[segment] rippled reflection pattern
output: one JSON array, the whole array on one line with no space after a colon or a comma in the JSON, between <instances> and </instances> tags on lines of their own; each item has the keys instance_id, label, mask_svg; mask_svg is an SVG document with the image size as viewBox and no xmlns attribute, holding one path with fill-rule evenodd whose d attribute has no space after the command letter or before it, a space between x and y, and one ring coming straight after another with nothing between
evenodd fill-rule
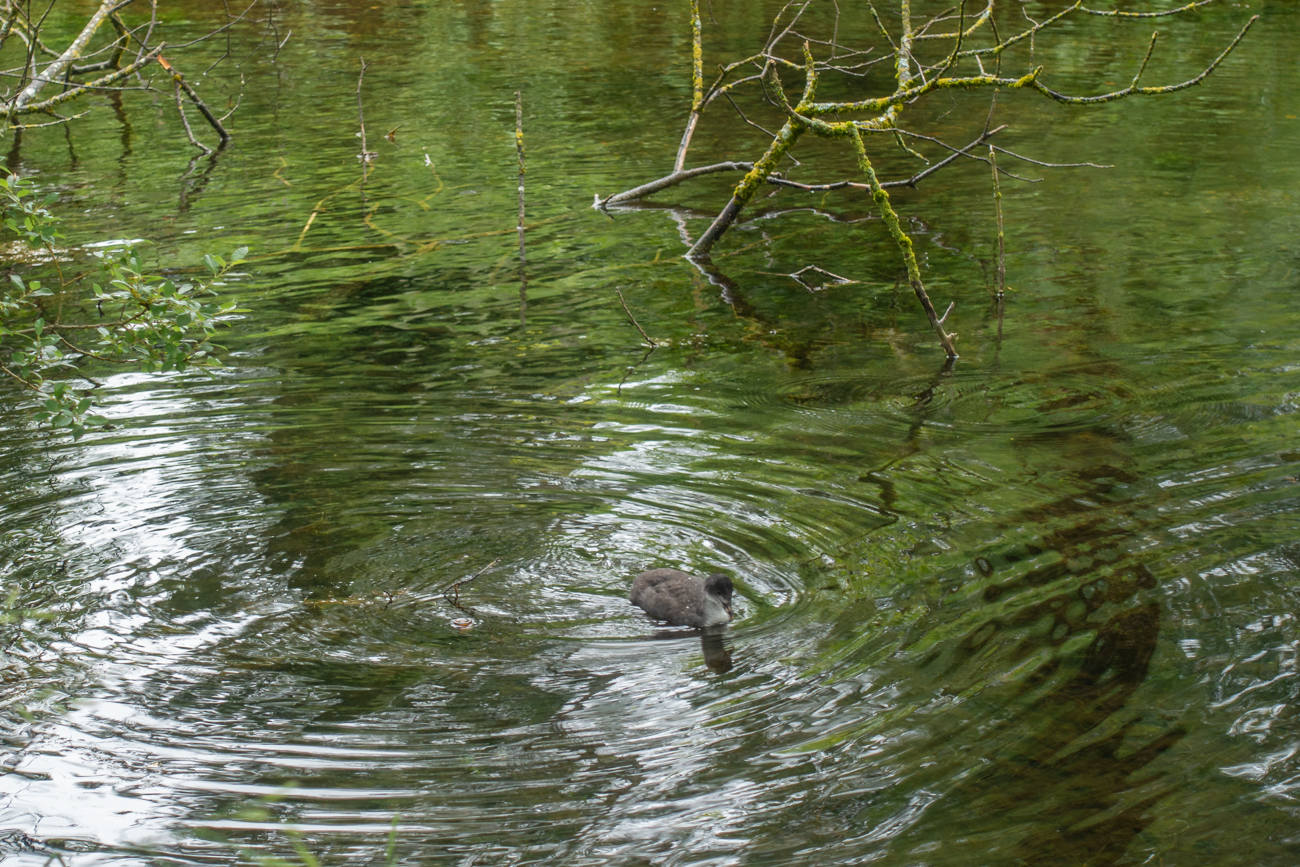
<instances>
[{"instance_id":1,"label":"rippled reflection pattern","mask_svg":"<svg viewBox=\"0 0 1300 867\"><path fill-rule=\"evenodd\" d=\"M1300 367L1296 360L1297 127L1273 94L1297 92L1287 9L1195 99L1152 102L1143 115L1024 113L1015 128L1046 159L1091 158L1120 168L1005 189L1013 286L1000 324L985 288L993 241L983 167L918 195L899 191L935 297L955 300L962 360L945 365L900 278L882 226L862 201L781 191L700 270L680 260L682 232L700 231L724 185L701 185L676 203L601 216L590 199L655 173L675 147L686 45L674 11L641 0L587 10L546 3L330 3L284 11L295 34L276 66L252 69L236 147L176 192L189 153L152 137L136 107L22 143L10 160L68 190L91 232L111 218L184 260L211 239L254 246L254 265L224 290L250 312L229 333L230 366L212 378L101 373L103 410L116 425L73 445L34 431L10 392L0 393L0 576L0 861L17 865L241 864L272 856L300 862L296 841L323 864L383 864L391 828L397 863L473 865L953 865L1294 864L1300 757L1296 710ZM633 575L658 565L735 576L737 620L719 630L661 629L626 600ZM515 278L513 91L523 87L529 143L528 320L521 326ZM353 139L355 56L388 55L367 72L377 123L404 124L360 191ZM1091 76L1121 74L1143 42L1065 57ZM1233 18L1208 6L1197 26L1172 24L1180 45L1219 45ZM783 276L811 263L861 282L812 292ZM701 154L758 133L738 121L699 132ZM777 7L713 5L721 21L770 21ZM613 290L661 345L647 353ZM882 172L911 164L882 154Z\"/></svg>"}]
</instances>

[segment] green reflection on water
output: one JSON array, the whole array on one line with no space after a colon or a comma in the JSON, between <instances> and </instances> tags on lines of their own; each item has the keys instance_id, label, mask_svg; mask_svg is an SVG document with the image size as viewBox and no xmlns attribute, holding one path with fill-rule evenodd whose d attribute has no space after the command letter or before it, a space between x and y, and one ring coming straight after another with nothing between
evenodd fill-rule
<instances>
[{"instance_id":1,"label":"green reflection on water","mask_svg":"<svg viewBox=\"0 0 1300 867\"><path fill-rule=\"evenodd\" d=\"M10 760L0 821L52 840L95 841L126 863L137 844L184 862L237 856L168 830L177 819L287 853L265 826L222 818L293 783L267 811L333 864L380 843L400 813L399 853L414 861L839 863L1290 863L1294 782L1295 510L1297 136L1291 9L1274 3L1235 61L1183 97L1086 113L1009 100L1007 143L1042 159L1115 163L1111 172L1049 173L1042 184L1004 187L1011 286L1001 342L989 293L994 230L982 166L899 196L936 301L956 300L962 360L945 368L882 227L859 198L781 193L719 249L720 286L682 261L677 223L661 209L595 213L590 200L662 173L674 152L689 86L680 10L652 4L466 3L315 4L283 12L294 35L276 64L252 63L232 149L186 176L189 153L166 103L106 107L72 129L27 136L9 159L63 191L84 236L154 237L163 262L248 243L255 263L226 293L253 312L234 327L232 370L215 381L114 378L105 401L122 426L81 446L46 446L11 413L2 466L5 575L27 605L55 592L67 601L54 620L11 624L8 695L46 716L5 715ZM659 640L622 597L632 575L651 564L731 571L744 591L727 673L711 671L698 638ZM1062 85L1127 75L1146 35L1087 25L1048 46ZM1247 12L1224 6L1169 24L1151 79L1198 67ZM529 298L523 327L515 272L513 90L523 90L529 151ZM372 131L399 127L362 189L352 96L360 54L368 58L366 114ZM759 134L721 116L697 136L700 158L747 156ZM719 178L667 198L709 217L729 189ZM811 293L784 275L809 263L861 282ZM726 28L764 30L776 7L715 5ZM614 289L661 346L648 356ZM849 162L809 144L810 162L847 175ZM453 605L440 592L499 558ZM975 115L936 120L955 137Z\"/></svg>"}]
</instances>

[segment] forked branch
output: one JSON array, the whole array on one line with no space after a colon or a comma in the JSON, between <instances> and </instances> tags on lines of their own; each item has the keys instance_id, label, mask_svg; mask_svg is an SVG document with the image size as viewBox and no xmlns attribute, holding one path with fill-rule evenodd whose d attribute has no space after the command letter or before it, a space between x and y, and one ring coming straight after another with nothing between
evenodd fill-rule
<instances>
[{"instance_id":1,"label":"forked branch","mask_svg":"<svg viewBox=\"0 0 1300 867\"><path fill-rule=\"evenodd\" d=\"M914 290L946 354L956 357L953 340L924 291L911 243L885 189L912 186L965 158L988 164L997 175L1028 181L998 166L992 149L987 157L974 151L1007 126L992 127L992 108L983 129L963 148L899 126L907 107L943 91L956 96L967 91L1032 91L1061 104L1094 107L1129 98L1167 95L1200 85L1234 52L1259 16L1251 16L1221 52L1197 75L1169 85L1142 85L1142 79L1157 46L1158 34L1152 34L1128 87L1095 95L1072 95L1047 86L1048 70L1033 63L1032 44L1070 16L1087 15L1123 22L1186 14L1213 1L1194 0L1171 10L1145 12L1094 10L1075 0L1040 22L999 27L997 6L989 0L976 12L970 0L955 0L955 4L926 18L912 12L921 0L895 0L897 16L887 25L870 0L867 5L884 45L846 46L839 37L839 5L827 13L831 32L809 35L801 22L816 0L789 0L781 7L759 51L718 67L719 75L710 87L704 87L702 25L698 0L690 0L692 98L690 114L670 174L596 202L601 206L633 201L705 175L726 171L744 171L726 204L690 248L688 257L703 260L764 185L814 192L842 190L869 191L902 254ZM723 160L696 168L686 168L687 154L704 110L717 96L725 96L746 124L761 129L776 128L750 119L737 102L743 86L765 105L775 106L780 125L756 160ZM819 138L848 140L866 180L813 183L782 177L781 168L795 146L808 132ZM903 137L935 143L949 151L931 165L903 180L881 182L867 153L867 134L888 134L911 154L925 158L903 142ZM863 93L864 69L891 60L895 72L887 92ZM1031 53L1020 61L1021 75L1002 74L1004 55L1027 47ZM837 78L837 93L849 92L849 97L818 101L816 96L823 77ZM787 71L803 77L803 91L797 98L787 97L782 77ZM998 148L1012 157L1045 167L1088 166L1092 163L1048 163ZM978 69L962 69L962 64L973 60ZM986 69L984 59L996 61Z\"/></svg>"}]
</instances>

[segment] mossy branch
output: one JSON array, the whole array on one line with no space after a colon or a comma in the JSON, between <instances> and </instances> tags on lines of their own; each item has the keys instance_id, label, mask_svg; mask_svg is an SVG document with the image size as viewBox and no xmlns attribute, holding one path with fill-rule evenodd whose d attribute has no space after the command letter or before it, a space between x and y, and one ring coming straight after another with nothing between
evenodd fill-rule
<instances>
[{"instance_id":1,"label":"mossy branch","mask_svg":"<svg viewBox=\"0 0 1300 867\"><path fill-rule=\"evenodd\" d=\"M103 0L77 36L64 52L41 73L33 77L32 81L25 86L12 101L12 110L20 110L33 100L42 89L49 84L62 78L73 62L79 58L92 37L102 24L122 5L114 0Z\"/></svg>"},{"instance_id":2,"label":"mossy branch","mask_svg":"<svg viewBox=\"0 0 1300 867\"><path fill-rule=\"evenodd\" d=\"M683 171L686 156L701 113L705 105L703 73L702 24L699 7L699 0L690 0L690 10L692 33L692 105L686 128L682 137L674 164L674 174Z\"/></svg>"},{"instance_id":3,"label":"mossy branch","mask_svg":"<svg viewBox=\"0 0 1300 867\"><path fill-rule=\"evenodd\" d=\"M1232 41L1205 70L1195 77L1173 85L1142 87L1136 85L1155 45L1154 35L1147 56L1130 86L1122 90L1090 97L1070 96L1053 91L1036 80L1029 84L1033 89L1058 102L1076 105L1099 105L1136 95L1147 96L1163 95L1173 93L1199 85L1203 81L1225 60L1243 39L1253 24L1260 18L1257 14L1250 18Z\"/></svg>"},{"instance_id":4,"label":"mossy branch","mask_svg":"<svg viewBox=\"0 0 1300 867\"><path fill-rule=\"evenodd\" d=\"M48 113L58 106L71 101L87 93L104 89L133 74L158 58L166 44L160 44L138 60L121 69L93 81L71 88L56 96L39 103L30 103L20 108L10 108L7 115L11 118L34 113Z\"/></svg>"},{"instance_id":5,"label":"mossy branch","mask_svg":"<svg viewBox=\"0 0 1300 867\"><path fill-rule=\"evenodd\" d=\"M1165 17L1180 14L1208 4L1215 0L1198 0L1174 9L1155 12L1139 12L1117 11L1094 10L1082 7L1080 2L1081 11L1094 16L1110 17L1128 19L1139 19Z\"/></svg>"},{"instance_id":6,"label":"mossy branch","mask_svg":"<svg viewBox=\"0 0 1300 867\"><path fill-rule=\"evenodd\" d=\"M838 35L839 5L835 7L829 40L808 35L801 20L816 0L789 0L779 9L761 50L719 68L719 74L710 87L704 87L699 0L690 0L692 47L692 109L671 174L598 202L601 206L635 200L702 175L720 171L745 170L729 201L686 254L693 259L705 258L765 183L819 193L837 189L870 191L907 262L909 279L948 355L955 358L952 340L924 293L911 244L885 192L886 187L911 185L963 157L989 163L994 171L1012 177L992 159L969 152L1004 127L992 128L992 107L982 132L965 148L899 128L905 107L943 91L1028 90L1059 103L1084 107L1102 105L1128 98L1171 94L1200 84L1234 52L1259 16L1252 16L1222 51L1198 75L1172 84L1147 86L1140 84L1157 47L1158 34L1153 34L1128 87L1092 96L1065 94L1045 84L1046 68L1032 63L1033 38L1073 15L1105 17L1120 21L1160 18L1192 12L1213 0L1197 0L1160 12L1104 11L1086 7L1083 0L1071 0L1050 18L1023 29L1018 24L1006 39L999 33L995 0L991 0L971 19L968 0L960 0L917 26L912 0L892 0L897 15L888 28L871 1L866 2L876 28L890 50L861 63L845 64L845 56L861 57L876 49L841 45ZM731 159L688 171L685 167L686 152L705 108L718 96L725 96L745 123L771 136L761 157L752 163ZM778 174L778 168L805 133L819 137L850 139L867 182L801 183ZM866 153L863 135L870 132L892 135L901 144L903 134L929 140L951 150L943 160L903 181L880 182ZM868 80L861 69L886 60L895 64L891 93L873 95L850 92L851 98L817 102L818 85L824 75L848 76L843 82L853 88ZM776 135L748 118L734 98L742 85L759 85L763 102L776 107L783 121ZM1029 69L1017 77L1003 74L1003 55L1029 40ZM804 75L804 89L798 100L787 97L780 75L784 69ZM818 61L813 46L829 46L830 59ZM921 50L943 40L951 40L942 52ZM959 71L963 61L974 60L979 70ZM785 40L800 40L797 58ZM1028 162L1055 167L1017 154L1011 155ZM992 44L971 45L976 37ZM986 70L984 57L997 61ZM903 144L904 150L926 159Z\"/></svg>"},{"instance_id":7,"label":"mossy branch","mask_svg":"<svg viewBox=\"0 0 1300 867\"><path fill-rule=\"evenodd\" d=\"M955 335L946 332L943 320L938 315L924 287L916 259L912 240L903 229L897 214L893 209L887 192L882 187L866 152L864 141L856 128L851 127L850 136L859 165L868 180L873 200L876 204L889 231L902 253L910 284L943 348L949 359L958 357L954 343Z\"/></svg>"}]
</instances>

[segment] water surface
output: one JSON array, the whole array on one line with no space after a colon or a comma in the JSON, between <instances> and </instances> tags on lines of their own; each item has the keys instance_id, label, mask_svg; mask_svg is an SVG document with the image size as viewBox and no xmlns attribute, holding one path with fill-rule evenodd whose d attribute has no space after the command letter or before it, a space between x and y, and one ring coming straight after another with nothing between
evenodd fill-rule
<instances>
[{"instance_id":1,"label":"water surface","mask_svg":"<svg viewBox=\"0 0 1300 867\"><path fill-rule=\"evenodd\" d=\"M101 373L103 409L116 426L73 444L33 429L11 393L2 400L0 563L5 579L0 850L12 864L237 864L259 854L294 858L294 835L325 864L381 863L392 825L403 864L1291 864L1296 860L1297 695L1300 319L1296 312L1300 115L1289 4L1214 7L1165 23L1150 81L1193 75L1255 11L1264 16L1240 51L1202 86L1175 97L1086 112L1005 96L1003 142L1042 160L1115 164L1004 187L1010 284L1001 331L990 292L995 256L991 190L983 165L958 168L898 197L938 305L954 301L961 360L947 366L905 283L886 231L861 195L781 192L720 246L712 279L683 261L681 228L698 233L727 196L726 177L656 199L677 207L595 212L590 201L666 171L689 100L689 32L676 5L454 2L307 3L278 10L284 50L249 60L232 149L194 164L169 100L133 95L64 130L34 130L10 151L10 164L62 194L71 239L153 238L160 263L195 264L202 251L252 247L251 263L223 290L247 311L228 331L229 367L212 378ZM739 616L720 647L655 627L625 602L632 575L656 564L735 575ZM1129 80L1150 30L1082 20L1034 48L1062 85ZM514 91L523 91L528 152L528 292L521 312L515 233ZM717 3L705 33L721 56L744 50L776 11ZM757 155L762 134L720 111L697 137L698 161ZM965 143L988 107L937 101L917 121ZM842 148L808 141L802 181L838 179L853 168ZM361 185L354 92L361 55L374 171ZM859 282L810 291L786 275L811 263ZM233 99L239 75L228 63L205 84L213 103ZM916 170L905 154L880 153L888 177ZM660 346L649 353L615 291ZM452 603L443 589L477 574Z\"/></svg>"}]
</instances>

